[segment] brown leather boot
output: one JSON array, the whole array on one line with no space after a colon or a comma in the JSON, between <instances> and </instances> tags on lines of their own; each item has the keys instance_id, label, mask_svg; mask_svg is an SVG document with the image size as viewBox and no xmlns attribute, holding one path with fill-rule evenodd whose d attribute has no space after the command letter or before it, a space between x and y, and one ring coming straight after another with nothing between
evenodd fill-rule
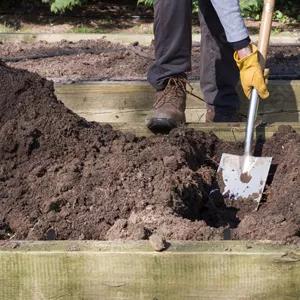
<instances>
[{"instance_id":1,"label":"brown leather boot","mask_svg":"<svg viewBox=\"0 0 300 300\"><path fill-rule=\"evenodd\" d=\"M207 105L206 121L207 123L218 122L222 122L226 123L226 122L230 123L235 122L243 122L243 119L241 115L235 110L230 110L218 107L210 106L212 105Z\"/></svg>"},{"instance_id":2,"label":"brown leather boot","mask_svg":"<svg viewBox=\"0 0 300 300\"><path fill-rule=\"evenodd\" d=\"M184 124L186 120L185 118L186 100L186 80L183 76L170 77L167 85L164 90L156 92L155 98L155 102L153 106L153 114L147 125L150 130L156 133L168 133L172 129L177 127L181 124Z\"/></svg>"}]
</instances>

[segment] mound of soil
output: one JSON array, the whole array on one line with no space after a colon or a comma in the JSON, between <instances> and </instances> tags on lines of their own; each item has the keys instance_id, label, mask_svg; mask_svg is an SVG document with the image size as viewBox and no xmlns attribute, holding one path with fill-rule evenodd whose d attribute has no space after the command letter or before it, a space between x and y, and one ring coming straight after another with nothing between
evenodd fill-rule
<instances>
[{"instance_id":1,"label":"mound of soil","mask_svg":"<svg viewBox=\"0 0 300 300\"><path fill-rule=\"evenodd\" d=\"M150 47L140 47L139 44L127 46L112 43L103 39L96 40L80 41L75 43L67 41L62 41L57 43L37 42L32 44L23 42L17 43L3 43L0 47L0 58L11 66L28 70L37 73L42 76L55 80L57 82L87 80L145 80L147 72L154 59L154 50L153 45ZM270 70L270 78L286 78L295 79L300 78L300 46L271 46L269 52L267 66ZM200 71L200 49L199 45L194 45L192 53L192 71L189 75L190 79L195 79L199 77Z\"/></svg>"},{"instance_id":2,"label":"mound of soil","mask_svg":"<svg viewBox=\"0 0 300 300\"><path fill-rule=\"evenodd\" d=\"M216 136L182 128L174 130L167 136L155 136L148 138L139 138L113 130L111 126L88 122L67 109L54 95L53 84L35 74L11 68L1 63L0 73L0 239L147 239L154 231L169 239L194 240L227 239L269 239L287 242L298 242L300 233L300 180L299 176L300 154L300 137L290 128L283 127L273 138L261 147L262 155L273 155L274 164L264 201L258 211L254 211L255 203L233 202L222 198L218 192L216 169L222 152L241 153L241 145L233 145L220 141Z\"/></svg>"}]
</instances>

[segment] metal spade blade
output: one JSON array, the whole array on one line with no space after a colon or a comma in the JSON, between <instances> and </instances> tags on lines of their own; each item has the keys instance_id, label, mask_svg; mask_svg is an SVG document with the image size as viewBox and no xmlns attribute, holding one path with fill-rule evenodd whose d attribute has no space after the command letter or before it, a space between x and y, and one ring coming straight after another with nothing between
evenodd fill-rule
<instances>
[{"instance_id":1,"label":"metal spade blade","mask_svg":"<svg viewBox=\"0 0 300 300\"><path fill-rule=\"evenodd\" d=\"M218 174L223 178L223 183L224 187L223 194L233 199L251 199L258 202L260 201L263 193L272 161L272 157L255 157L251 155L253 140L253 136L259 100L258 91L254 89L251 97L247 123L245 144L244 155L241 156L228 154L223 154L221 160L218 170Z\"/></svg>"},{"instance_id":2,"label":"metal spade blade","mask_svg":"<svg viewBox=\"0 0 300 300\"><path fill-rule=\"evenodd\" d=\"M272 157L257 157L246 155L241 156L228 154L224 153L222 156L218 171L218 173L223 180L224 187L223 188L223 195L225 195L232 199L246 199L260 202L264 189L272 161Z\"/></svg>"}]
</instances>

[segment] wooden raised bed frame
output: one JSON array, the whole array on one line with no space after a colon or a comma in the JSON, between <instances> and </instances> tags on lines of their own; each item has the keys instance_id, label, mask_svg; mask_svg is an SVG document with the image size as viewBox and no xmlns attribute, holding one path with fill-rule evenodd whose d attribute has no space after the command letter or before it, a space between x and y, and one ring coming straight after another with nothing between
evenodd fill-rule
<instances>
[{"instance_id":1,"label":"wooden raised bed frame","mask_svg":"<svg viewBox=\"0 0 300 300\"><path fill-rule=\"evenodd\" d=\"M300 299L300 249L292 246L281 246L265 242L234 242L230 241L216 242L171 242L169 249L159 254L153 250L148 242L102 242L54 241L52 242L3 242L0 248L0 300L18 299L22 300L47 299L82 299L86 300L133 299L169 300L202 299L226 300L235 299L258 299L269 300Z\"/></svg>"},{"instance_id":2,"label":"wooden raised bed frame","mask_svg":"<svg viewBox=\"0 0 300 300\"><path fill-rule=\"evenodd\" d=\"M72 84L55 84L56 96L69 108L78 114L90 121L94 121L106 123L111 123L116 129L132 132L140 136L147 136L151 135L145 125L145 120L150 116L154 93L153 89L147 82L84 82ZM256 130L256 135L266 139L272 136L277 130L280 125L285 124L292 125L296 130L300 132L300 81L277 81L270 81L269 87L271 95L269 100L263 101L260 106L259 119L263 122ZM188 125L186 126L207 132L213 131L219 137L228 141L240 141L244 139L245 124L204 124L206 109L204 103L194 97L188 96L186 113ZM243 99L242 104L242 111L246 116L248 101ZM198 83L193 83L194 92L199 95L202 96Z\"/></svg>"}]
</instances>

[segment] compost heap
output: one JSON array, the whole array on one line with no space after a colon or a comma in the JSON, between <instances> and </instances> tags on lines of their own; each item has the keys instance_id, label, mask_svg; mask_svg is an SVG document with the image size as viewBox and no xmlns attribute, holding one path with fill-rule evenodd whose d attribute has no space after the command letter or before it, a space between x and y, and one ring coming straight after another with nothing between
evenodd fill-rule
<instances>
[{"instance_id":1,"label":"compost heap","mask_svg":"<svg viewBox=\"0 0 300 300\"><path fill-rule=\"evenodd\" d=\"M300 179L299 175L300 155L300 137L290 127L282 127L261 149L264 156L273 156L274 162L263 202L258 211L254 211L255 203L224 200L217 191L218 187L216 171L222 152L241 153L241 145L224 143L212 134L206 134L183 128L174 130L167 136L157 136L143 138L113 130L111 126L87 121L70 111L55 97L53 84L35 74L0 65L0 239L110 239L147 239L154 231L169 239L192 240L229 239L269 239L289 243L297 243L300 239Z\"/></svg>"}]
</instances>

